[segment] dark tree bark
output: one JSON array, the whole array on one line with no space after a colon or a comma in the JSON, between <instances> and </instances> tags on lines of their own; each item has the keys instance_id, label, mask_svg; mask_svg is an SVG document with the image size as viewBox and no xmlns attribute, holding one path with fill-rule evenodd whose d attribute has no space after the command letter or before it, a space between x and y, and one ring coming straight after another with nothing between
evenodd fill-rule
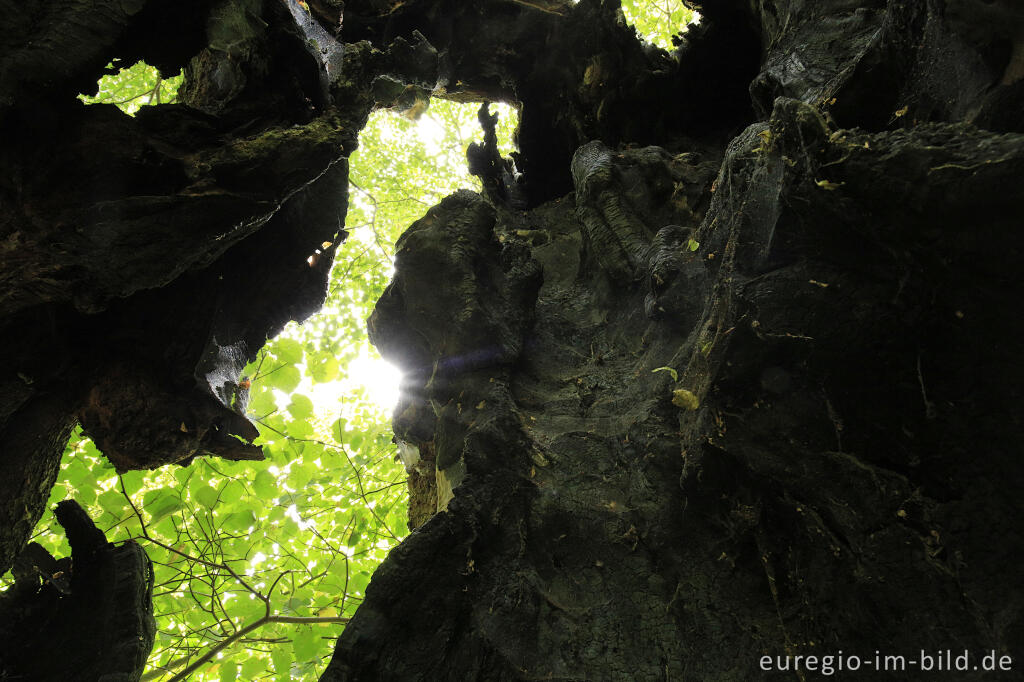
<instances>
[{"instance_id":1,"label":"dark tree bark","mask_svg":"<svg viewBox=\"0 0 1024 682\"><path fill-rule=\"evenodd\" d=\"M153 567L142 548L133 542L112 546L75 501L64 501L58 504L54 515L64 529L72 549L72 556L57 560L37 543L30 543L15 562L13 571L16 581L12 588L0 595L0 673L5 678L57 682L74 679L126 682L138 681L154 642L156 628L152 611Z\"/></svg>"},{"instance_id":2,"label":"dark tree bark","mask_svg":"<svg viewBox=\"0 0 1024 682\"><path fill-rule=\"evenodd\" d=\"M292 2L138 2L11 4L0 61L0 123L9 142L0 152L0 345L9 363L0 373L0 428L6 477L0 488L0 567L12 565L42 510L69 427L77 420L122 470L187 462L199 453L255 458L254 427L231 407L240 368L287 320L305 318L322 303L327 269L343 236L348 156L371 107L411 108L428 96L517 103L521 108L516 177L485 143L473 153L489 192L454 194L409 228L398 244L397 274L369 323L374 343L407 371L395 436L422 456L411 480L413 533L380 567L322 679L450 680L559 679L598 680L753 679L762 655L898 654L943 650L1020 655L1024 641L1024 594L1019 580L1021 457L1019 322L1024 108L1024 14L1011 0L780 0L711 2L672 55L641 46L612 0L313 1L309 13ZM187 71L182 105L156 107L129 121L110 108L75 103L113 56ZM324 241L334 245L312 268L305 258Z\"/></svg>"}]
</instances>

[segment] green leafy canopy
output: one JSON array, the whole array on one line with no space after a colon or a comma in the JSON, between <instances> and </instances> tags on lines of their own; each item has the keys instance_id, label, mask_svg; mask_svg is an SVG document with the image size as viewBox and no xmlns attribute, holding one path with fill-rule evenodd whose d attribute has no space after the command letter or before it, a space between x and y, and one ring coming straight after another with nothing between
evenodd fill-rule
<instances>
[{"instance_id":1,"label":"green leafy canopy","mask_svg":"<svg viewBox=\"0 0 1024 682\"><path fill-rule=\"evenodd\" d=\"M103 103L116 105L127 114L132 115L142 106L176 102L177 92L183 79L182 73L165 79L158 70L140 61L128 68L117 68L116 62L107 65L108 71L116 72L99 80L97 95L92 96L82 95L78 97L87 104Z\"/></svg>"},{"instance_id":2,"label":"green leafy canopy","mask_svg":"<svg viewBox=\"0 0 1024 682\"><path fill-rule=\"evenodd\" d=\"M642 39L660 48L669 49L673 47L672 36L686 30L687 26L699 20L699 14L685 6L683 0L621 0L621 6L624 17L636 30Z\"/></svg>"}]
</instances>

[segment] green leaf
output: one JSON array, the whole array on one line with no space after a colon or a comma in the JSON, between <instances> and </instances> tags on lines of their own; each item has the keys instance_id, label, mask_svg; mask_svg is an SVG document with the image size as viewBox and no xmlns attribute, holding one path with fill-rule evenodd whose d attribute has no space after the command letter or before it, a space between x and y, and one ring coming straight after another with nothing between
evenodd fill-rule
<instances>
[{"instance_id":1,"label":"green leaf","mask_svg":"<svg viewBox=\"0 0 1024 682\"><path fill-rule=\"evenodd\" d=\"M262 421L262 425L266 426L271 432L271 436L275 438L285 432L286 426L285 420L280 414L275 414Z\"/></svg>"},{"instance_id":2,"label":"green leaf","mask_svg":"<svg viewBox=\"0 0 1024 682\"><path fill-rule=\"evenodd\" d=\"M225 530L240 533L245 533L258 522L256 515L250 509L237 512L232 512L225 517L222 526Z\"/></svg>"},{"instance_id":3,"label":"green leaf","mask_svg":"<svg viewBox=\"0 0 1024 682\"><path fill-rule=\"evenodd\" d=\"M94 487L88 486L90 487L79 488L74 497L75 500L85 507L91 506L96 500L96 491Z\"/></svg>"},{"instance_id":4,"label":"green leaf","mask_svg":"<svg viewBox=\"0 0 1024 682\"><path fill-rule=\"evenodd\" d=\"M150 516L149 524L158 524L164 519L183 508L184 506L179 498L170 494L167 494L155 500L153 504L146 508Z\"/></svg>"},{"instance_id":5,"label":"green leaf","mask_svg":"<svg viewBox=\"0 0 1024 682\"><path fill-rule=\"evenodd\" d=\"M278 409L272 388L263 381L253 384L254 387L250 394L250 398L247 408L247 413L259 417L263 417L272 413Z\"/></svg>"},{"instance_id":6,"label":"green leaf","mask_svg":"<svg viewBox=\"0 0 1024 682\"><path fill-rule=\"evenodd\" d=\"M286 430L287 434L293 438L303 439L312 437L315 433L312 424L307 419L287 421Z\"/></svg>"},{"instance_id":7,"label":"green leaf","mask_svg":"<svg viewBox=\"0 0 1024 682\"><path fill-rule=\"evenodd\" d=\"M262 380L266 386L278 389L286 393L291 393L301 382L301 372L295 367L290 365L286 365L266 375Z\"/></svg>"},{"instance_id":8,"label":"green leaf","mask_svg":"<svg viewBox=\"0 0 1024 682\"><path fill-rule=\"evenodd\" d=\"M345 432L346 420L343 418L337 418L332 426L332 435L336 443L343 443L343 440Z\"/></svg>"},{"instance_id":9,"label":"green leaf","mask_svg":"<svg viewBox=\"0 0 1024 682\"><path fill-rule=\"evenodd\" d=\"M187 623L195 628L201 628L208 623L206 623L206 615L203 611L196 609L190 609L185 612L184 617Z\"/></svg>"},{"instance_id":10,"label":"green leaf","mask_svg":"<svg viewBox=\"0 0 1024 682\"><path fill-rule=\"evenodd\" d=\"M292 641L292 649L294 654L295 660L305 662L313 660L322 648L320 635L311 626L303 626L298 628L296 633Z\"/></svg>"},{"instance_id":11,"label":"green leaf","mask_svg":"<svg viewBox=\"0 0 1024 682\"><path fill-rule=\"evenodd\" d=\"M359 571L350 578L349 590L361 594L365 593L365 590L370 580L370 573L367 571Z\"/></svg>"},{"instance_id":12,"label":"green leaf","mask_svg":"<svg viewBox=\"0 0 1024 682\"><path fill-rule=\"evenodd\" d=\"M160 509L154 519L151 519L149 526L150 530L167 538L171 538L175 537L176 531L174 514L185 506L178 501L177 505L168 510Z\"/></svg>"},{"instance_id":13,"label":"green leaf","mask_svg":"<svg viewBox=\"0 0 1024 682\"><path fill-rule=\"evenodd\" d=\"M330 354L329 356L316 358L307 357L307 368L313 380L318 383L324 383L334 381L339 376L339 364L337 358Z\"/></svg>"},{"instance_id":14,"label":"green leaf","mask_svg":"<svg viewBox=\"0 0 1024 682\"><path fill-rule=\"evenodd\" d=\"M85 458L79 457L72 457L70 463L64 468L62 472L66 480L70 482L74 487L80 490L86 487L94 487L97 481L97 478L86 462Z\"/></svg>"},{"instance_id":15,"label":"green leaf","mask_svg":"<svg viewBox=\"0 0 1024 682\"><path fill-rule=\"evenodd\" d=\"M278 337L270 345L271 352L284 363L293 365L298 364L302 361L303 355L303 346L299 341L285 337Z\"/></svg>"},{"instance_id":16,"label":"green leaf","mask_svg":"<svg viewBox=\"0 0 1024 682\"><path fill-rule=\"evenodd\" d=\"M293 462L289 471L288 480L289 487L299 491L304 490L309 481L316 473L315 467L308 465L301 465Z\"/></svg>"},{"instance_id":17,"label":"green leaf","mask_svg":"<svg viewBox=\"0 0 1024 682\"><path fill-rule=\"evenodd\" d=\"M269 500L275 497L279 491L276 479L273 474L266 470L261 470L254 478L252 486L257 495L264 499Z\"/></svg>"},{"instance_id":18,"label":"green leaf","mask_svg":"<svg viewBox=\"0 0 1024 682\"><path fill-rule=\"evenodd\" d=\"M208 509L212 509L219 503L219 494L217 490L210 485L206 484L194 491L194 497L199 503Z\"/></svg>"},{"instance_id":19,"label":"green leaf","mask_svg":"<svg viewBox=\"0 0 1024 682\"><path fill-rule=\"evenodd\" d=\"M621 9L624 17L629 24L633 26L642 39L664 49L672 49L672 35L681 30L694 19L694 12L685 5L682 0L659 0L655 3L650 0L622 0Z\"/></svg>"},{"instance_id":20,"label":"green leaf","mask_svg":"<svg viewBox=\"0 0 1024 682\"><path fill-rule=\"evenodd\" d=\"M291 458L290 454L286 446L288 442L282 441L278 441L272 446L266 446L264 452L271 462L279 467L283 467L287 465ZM289 429L283 422L279 431L285 432Z\"/></svg>"},{"instance_id":21,"label":"green leaf","mask_svg":"<svg viewBox=\"0 0 1024 682\"><path fill-rule=\"evenodd\" d=\"M168 488L156 488L145 491L143 498L143 507L148 509L150 507L159 500L165 497L172 496L176 496L172 490Z\"/></svg>"},{"instance_id":22,"label":"green leaf","mask_svg":"<svg viewBox=\"0 0 1024 682\"><path fill-rule=\"evenodd\" d=\"M64 485L59 483L54 485L51 489L47 504L48 507L52 506L58 502L64 500L68 493L67 487Z\"/></svg>"},{"instance_id":23,"label":"green leaf","mask_svg":"<svg viewBox=\"0 0 1024 682\"><path fill-rule=\"evenodd\" d=\"M182 485L186 484L191 478L196 471L190 467L181 467L176 469L173 474L175 481Z\"/></svg>"},{"instance_id":24,"label":"green leaf","mask_svg":"<svg viewBox=\"0 0 1024 682\"><path fill-rule=\"evenodd\" d=\"M275 673L279 675L285 675L289 674L290 666L293 659L291 651L283 647L274 647L271 652L271 657Z\"/></svg>"},{"instance_id":25,"label":"green leaf","mask_svg":"<svg viewBox=\"0 0 1024 682\"><path fill-rule=\"evenodd\" d=\"M233 661L229 660L221 663L219 671L219 678L220 682L233 682L237 679L239 671L239 665Z\"/></svg>"},{"instance_id":26,"label":"green leaf","mask_svg":"<svg viewBox=\"0 0 1024 682\"><path fill-rule=\"evenodd\" d=\"M285 518L285 508L282 506L275 506L270 512L267 517L267 519L270 523L277 524L281 523Z\"/></svg>"},{"instance_id":27,"label":"green leaf","mask_svg":"<svg viewBox=\"0 0 1024 682\"><path fill-rule=\"evenodd\" d=\"M264 603L256 599L251 599L243 595L240 599L235 601L232 606L232 614L240 618L243 623L248 623L256 620L264 616L266 608Z\"/></svg>"},{"instance_id":28,"label":"green leaf","mask_svg":"<svg viewBox=\"0 0 1024 682\"><path fill-rule=\"evenodd\" d=\"M124 486L125 490L129 496L133 495L143 487L145 474L141 471L130 471L121 475L121 481Z\"/></svg>"},{"instance_id":29,"label":"green leaf","mask_svg":"<svg viewBox=\"0 0 1024 682\"><path fill-rule=\"evenodd\" d=\"M364 434L358 431L353 431L348 433L347 441L345 443L350 449L358 450L362 447L364 439Z\"/></svg>"},{"instance_id":30,"label":"green leaf","mask_svg":"<svg viewBox=\"0 0 1024 682\"><path fill-rule=\"evenodd\" d=\"M291 397L291 401L287 408L290 414L297 420L306 420L313 416L314 412L314 406L312 400L304 395L294 393Z\"/></svg>"},{"instance_id":31,"label":"green leaf","mask_svg":"<svg viewBox=\"0 0 1024 682\"><path fill-rule=\"evenodd\" d=\"M241 670L241 675L243 680L255 680L263 676L268 671L267 660L252 656L242 663Z\"/></svg>"},{"instance_id":32,"label":"green leaf","mask_svg":"<svg viewBox=\"0 0 1024 682\"><path fill-rule=\"evenodd\" d=\"M115 516L121 515L126 505L126 501L120 492L113 490L109 490L102 493L98 496L97 501L102 509L110 513Z\"/></svg>"},{"instance_id":33,"label":"green leaf","mask_svg":"<svg viewBox=\"0 0 1024 682\"><path fill-rule=\"evenodd\" d=\"M245 487L238 481L227 481L219 490L221 504L228 505L232 505L240 500L245 494Z\"/></svg>"}]
</instances>

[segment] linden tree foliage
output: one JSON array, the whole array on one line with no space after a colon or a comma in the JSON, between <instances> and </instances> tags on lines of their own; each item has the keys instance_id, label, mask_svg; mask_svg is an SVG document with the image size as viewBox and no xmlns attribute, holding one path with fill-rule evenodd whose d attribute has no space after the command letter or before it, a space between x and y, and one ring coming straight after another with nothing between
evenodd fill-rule
<instances>
[{"instance_id":1,"label":"linden tree foliage","mask_svg":"<svg viewBox=\"0 0 1024 682\"><path fill-rule=\"evenodd\" d=\"M139 61L128 68L119 68L119 63L116 59L114 63L108 64L107 69L111 74L100 79L96 96L80 95L79 98L87 104L103 103L116 105L129 115L133 115L142 106L176 102L177 92L184 76L180 73L170 78L164 78L157 69Z\"/></svg>"},{"instance_id":2,"label":"linden tree foliage","mask_svg":"<svg viewBox=\"0 0 1024 682\"><path fill-rule=\"evenodd\" d=\"M276 354L271 345L261 357L269 381L253 380L254 403L270 408L265 415L251 414L261 425L266 462L246 463L199 458L189 466L118 475L90 441L77 432L69 444L50 503L71 497L83 504L112 543L132 539L142 543L155 566L154 607L159 632L145 679L313 679L319 674L344 623L359 603L372 571L405 532L405 473L394 462L385 413L376 406L359 405L349 429L332 434L317 421L317 411L298 385L288 395L269 380L275 369L296 367ZM58 557L70 551L48 512L33 537Z\"/></svg>"},{"instance_id":3,"label":"linden tree foliage","mask_svg":"<svg viewBox=\"0 0 1024 682\"><path fill-rule=\"evenodd\" d=\"M188 466L119 475L88 438L77 429L69 442L47 508L68 497L80 502L111 542L140 542L154 563L157 639L143 680L315 680L328 660L340 630L359 604L373 570L406 533L406 473L397 461L388 421L399 379L379 359L366 338L365 321L392 274L393 244L401 232L441 198L461 187L480 188L465 166L466 146L481 136L475 106L436 100L426 114L413 121L382 111L374 112L360 137L360 149L352 155L348 238L339 249L324 310L300 326L293 324L266 345L244 373L249 386L248 417L259 425L265 462L232 462L200 457ZM88 103L113 103L130 115L141 105L172 101L180 78L163 81L153 68L141 63L101 80L97 97L81 97ZM32 538L58 557L71 552L50 510L45 512ZM511 108L500 106L499 138L507 155L515 117Z\"/></svg>"},{"instance_id":4,"label":"linden tree foliage","mask_svg":"<svg viewBox=\"0 0 1024 682\"><path fill-rule=\"evenodd\" d=\"M625 18L645 41L664 49L673 48L672 36L685 30L688 24L695 22L699 17L695 11L687 7L683 0L621 0L621 7Z\"/></svg>"}]
</instances>

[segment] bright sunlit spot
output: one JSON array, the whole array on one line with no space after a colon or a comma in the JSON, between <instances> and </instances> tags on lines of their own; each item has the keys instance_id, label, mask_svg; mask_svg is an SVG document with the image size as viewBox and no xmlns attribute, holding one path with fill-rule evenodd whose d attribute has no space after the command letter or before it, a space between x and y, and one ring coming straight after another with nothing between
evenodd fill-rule
<instances>
[{"instance_id":1,"label":"bright sunlit spot","mask_svg":"<svg viewBox=\"0 0 1024 682\"><path fill-rule=\"evenodd\" d=\"M428 115L420 117L416 124L416 131L418 141L423 144L428 154L432 155L436 155L442 152L442 145L445 135L444 127L433 117Z\"/></svg>"},{"instance_id":2,"label":"bright sunlit spot","mask_svg":"<svg viewBox=\"0 0 1024 682\"><path fill-rule=\"evenodd\" d=\"M388 410L392 409L398 402L399 394L399 384L403 375L400 370L383 359L361 355L349 365L349 380L364 389L368 398L375 404Z\"/></svg>"},{"instance_id":3,"label":"bright sunlit spot","mask_svg":"<svg viewBox=\"0 0 1024 682\"><path fill-rule=\"evenodd\" d=\"M344 404L353 395L360 394L387 416L397 403L399 396L399 384L402 374L397 368L382 359L364 352L349 363L343 380L339 381L314 385L310 394L315 405L324 406L332 412L336 412L338 403Z\"/></svg>"}]
</instances>

